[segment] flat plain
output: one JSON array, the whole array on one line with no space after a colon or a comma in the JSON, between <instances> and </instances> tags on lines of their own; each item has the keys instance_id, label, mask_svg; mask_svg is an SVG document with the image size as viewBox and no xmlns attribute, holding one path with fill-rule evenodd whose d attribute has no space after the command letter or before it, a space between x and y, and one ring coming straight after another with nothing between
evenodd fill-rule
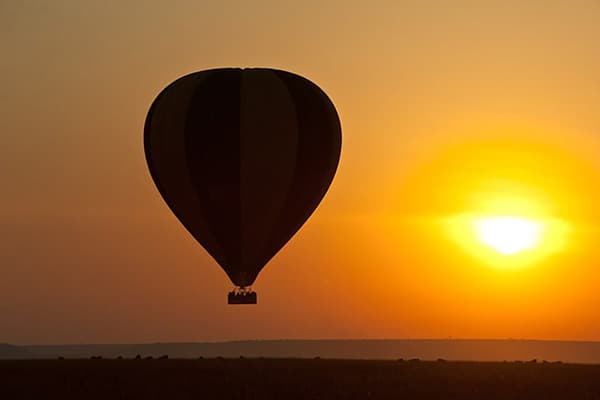
<instances>
[{"instance_id":1,"label":"flat plain","mask_svg":"<svg viewBox=\"0 0 600 400\"><path fill-rule=\"evenodd\" d=\"M0 399L280 399L284 400L301 399L600 399L600 365L591 365L535 362L467 362L400 360L393 361L310 359L213 358L185 359L106 359L13 360L0 361Z\"/></svg>"}]
</instances>

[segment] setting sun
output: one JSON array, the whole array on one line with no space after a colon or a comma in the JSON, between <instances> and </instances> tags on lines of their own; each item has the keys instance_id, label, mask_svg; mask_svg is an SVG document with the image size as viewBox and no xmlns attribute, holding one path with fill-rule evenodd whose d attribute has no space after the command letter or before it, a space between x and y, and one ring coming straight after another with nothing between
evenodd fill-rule
<instances>
[{"instance_id":1,"label":"setting sun","mask_svg":"<svg viewBox=\"0 0 600 400\"><path fill-rule=\"evenodd\" d=\"M534 248L539 244L541 235L543 231L543 225L539 222L517 217L506 216L477 219L473 221L473 226L480 242L491 247L503 255L510 255Z\"/></svg>"},{"instance_id":2,"label":"setting sun","mask_svg":"<svg viewBox=\"0 0 600 400\"><path fill-rule=\"evenodd\" d=\"M451 239L467 253L484 264L507 270L529 266L563 250L567 241L568 234L572 229L571 224L565 220L552 215L550 202L541 195L529 190L525 190L517 185L504 182L501 190L472 193L472 205L479 204L475 211L456 214L445 219L447 233ZM508 191L512 192L512 195L501 194Z\"/></svg>"}]
</instances>

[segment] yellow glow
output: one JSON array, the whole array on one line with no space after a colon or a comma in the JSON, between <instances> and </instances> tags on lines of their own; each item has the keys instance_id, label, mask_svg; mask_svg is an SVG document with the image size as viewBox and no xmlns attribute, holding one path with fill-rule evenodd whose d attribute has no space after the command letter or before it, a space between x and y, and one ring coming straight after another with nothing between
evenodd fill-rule
<instances>
[{"instance_id":1,"label":"yellow glow","mask_svg":"<svg viewBox=\"0 0 600 400\"><path fill-rule=\"evenodd\" d=\"M477 219L473 221L473 226L480 242L491 247L501 254L510 255L526 250L534 248L540 241L540 237L543 230L543 225L539 222L517 217L507 216L501 216Z\"/></svg>"},{"instance_id":2,"label":"yellow glow","mask_svg":"<svg viewBox=\"0 0 600 400\"><path fill-rule=\"evenodd\" d=\"M553 254L560 252L564 247L571 228L564 220L548 215L548 208L546 203L531 193L527 196L510 196L502 195L497 192L487 192L474 195L480 206L478 211L459 214L445 219L446 227L449 236L469 254L486 264L505 269L512 269L535 264Z\"/></svg>"}]
</instances>

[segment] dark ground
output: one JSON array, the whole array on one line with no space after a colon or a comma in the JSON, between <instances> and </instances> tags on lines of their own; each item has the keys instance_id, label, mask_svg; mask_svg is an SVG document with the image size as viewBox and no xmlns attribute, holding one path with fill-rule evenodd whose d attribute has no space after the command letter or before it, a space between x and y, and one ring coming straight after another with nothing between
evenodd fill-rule
<instances>
[{"instance_id":1,"label":"dark ground","mask_svg":"<svg viewBox=\"0 0 600 400\"><path fill-rule=\"evenodd\" d=\"M62 360L0 361L0 399L280 399L284 400L299 399L600 399L600 365L585 365L552 363L476 362L373 361L310 359L199 359L195 360L171 359L94 359L90 360Z\"/></svg>"}]
</instances>

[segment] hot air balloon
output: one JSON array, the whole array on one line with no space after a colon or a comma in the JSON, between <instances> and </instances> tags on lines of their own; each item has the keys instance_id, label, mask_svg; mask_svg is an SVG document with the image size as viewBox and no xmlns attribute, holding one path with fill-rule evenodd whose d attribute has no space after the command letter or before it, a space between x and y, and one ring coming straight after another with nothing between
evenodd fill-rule
<instances>
[{"instance_id":1,"label":"hot air balloon","mask_svg":"<svg viewBox=\"0 0 600 400\"><path fill-rule=\"evenodd\" d=\"M164 89L153 102L146 117L144 132L145 155L150 173L161 195L176 217L222 268L236 287L228 296L229 304L256 304L256 294L250 288L263 267L291 238L315 210L331 184L338 164L341 148L341 126L334 105L325 93L311 81L290 72L261 68L227 68L197 72L179 78Z\"/></svg>"}]
</instances>

